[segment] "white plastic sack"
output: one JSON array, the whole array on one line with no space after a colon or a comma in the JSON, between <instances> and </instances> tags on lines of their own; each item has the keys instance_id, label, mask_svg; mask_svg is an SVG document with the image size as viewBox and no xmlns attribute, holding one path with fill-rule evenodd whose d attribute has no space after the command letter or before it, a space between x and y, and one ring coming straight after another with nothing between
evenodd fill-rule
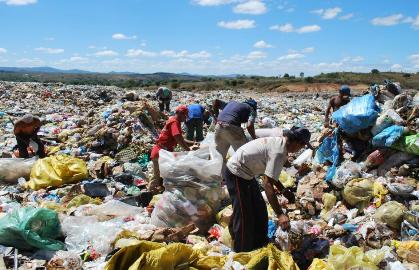
<instances>
[{"instance_id":1,"label":"white plastic sack","mask_svg":"<svg viewBox=\"0 0 419 270\"><path fill-rule=\"evenodd\" d=\"M19 178L23 177L27 180L29 180L29 176L32 168L34 164L38 158L34 157L29 159L17 158L6 158L0 159L0 181L16 184Z\"/></svg>"},{"instance_id":2,"label":"white plastic sack","mask_svg":"<svg viewBox=\"0 0 419 270\"><path fill-rule=\"evenodd\" d=\"M213 223L222 195L221 182L222 156L216 151L215 146L211 141L211 133L198 150L189 152L177 152L175 153L162 150L159 153L159 162L161 175L164 179L165 192L161 196L159 200L156 204L151 219L151 224L160 227L178 227L187 225L193 223L202 231L206 231Z\"/></svg>"},{"instance_id":3,"label":"white plastic sack","mask_svg":"<svg viewBox=\"0 0 419 270\"><path fill-rule=\"evenodd\" d=\"M357 163L356 163L349 160L342 163L342 164L337 170L332 180L332 184L338 188L343 188L349 181L353 179L358 178L361 176L361 172L362 166Z\"/></svg>"},{"instance_id":4,"label":"white plastic sack","mask_svg":"<svg viewBox=\"0 0 419 270\"><path fill-rule=\"evenodd\" d=\"M107 217L132 217L140 215L145 211L144 208L136 207L116 200L112 200L100 205L93 205L91 204L79 206L75 212L75 215L82 216L95 216L101 220L106 219L110 219Z\"/></svg>"},{"instance_id":5,"label":"white plastic sack","mask_svg":"<svg viewBox=\"0 0 419 270\"><path fill-rule=\"evenodd\" d=\"M372 127L371 132L373 136L377 135L378 134L385 129L395 124L402 125L403 121L403 120L397 113L397 112L392 109L389 109L384 112L378 117L374 126Z\"/></svg>"},{"instance_id":6,"label":"white plastic sack","mask_svg":"<svg viewBox=\"0 0 419 270\"><path fill-rule=\"evenodd\" d=\"M313 154L313 150L309 149L307 149L295 160L294 160L292 164L296 166L300 166L305 163L310 163L312 159Z\"/></svg>"}]
</instances>

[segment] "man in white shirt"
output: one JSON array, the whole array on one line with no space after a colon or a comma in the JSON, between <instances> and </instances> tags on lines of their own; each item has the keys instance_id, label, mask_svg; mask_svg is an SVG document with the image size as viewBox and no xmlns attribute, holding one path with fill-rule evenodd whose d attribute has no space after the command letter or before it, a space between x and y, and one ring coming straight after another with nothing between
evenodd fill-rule
<instances>
[{"instance_id":1,"label":"man in white shirt","mask_svg":"<svg viewBox=\"0 0 419 270\"><path fill-rule=\"evenodd\" d=\"M284 228L289 227L289 220L282 210L275 194L274 185L280 191L285 190L280 182L279 177L284 164L287 160L289 153L297 152L306 145L311 147L310 142L311 133L305 128L298 127L294 127L289 130L284 130L282 137L271 137L261 138L251 141L240 147L227 163L227 168L224 173L224 177L232 201L233 213L229 226L229 230L234 242L234 251L239 252L244 252L254 250L262 247L268 244L268 217L266 205L262 197L257 181L255 177L262 175L265 192L269 202L278 217L279 225Z\"/></svg>"}]
</instances>

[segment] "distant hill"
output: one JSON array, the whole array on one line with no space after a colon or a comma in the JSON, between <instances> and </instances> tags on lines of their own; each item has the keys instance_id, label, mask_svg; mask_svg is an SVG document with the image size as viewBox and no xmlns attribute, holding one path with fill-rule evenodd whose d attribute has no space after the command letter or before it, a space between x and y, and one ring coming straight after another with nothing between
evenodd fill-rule
<instances>
[{"instance_id":1,"label":"distant hill","mask_svg":"<svg viewBox=\"0 0 419 270\"><path fill-rule=\"evenodd\" d=\"M7 72L28 73L51 73L72 74L90 74L95 72L86 71L77 69L67 70L63 70L55 68L49 67L0 67L0 72Z\"/></svg>"}]
</instances>

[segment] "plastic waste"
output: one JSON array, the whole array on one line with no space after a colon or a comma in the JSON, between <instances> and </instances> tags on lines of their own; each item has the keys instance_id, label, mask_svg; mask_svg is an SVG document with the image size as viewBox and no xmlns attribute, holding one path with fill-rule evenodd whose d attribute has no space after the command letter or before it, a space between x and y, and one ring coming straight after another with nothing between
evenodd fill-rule
<instances>
[{"instance_id":1,"label":"plastic waste","mask_svg":"<svg viewBox=\"0 0 419 270\"><path fill-rule=\"evenodd\" d=\"M161 195L159 200L155 205L151 218L151 223L160 227L174 227L185 226L192 222L203 232L207 231L210 226L214 223L216 211L218 209L222 193L221 186L221 179L222 157L216 150L214 144L206 142L207 146L201 146L199 150L191 152L181 152L174 153L162 150L160 152L159 162L161 175L164 179L165 192Z\"/></svg>"},{"instance_id":2,"label":"plastic waste","mask_svg":"<svg viewBox=\"0 0 419 270\"><path fill-rule=\"evenodd\" d=\"M370 95L364 95L364 96L353 98L351 102L345 105L331 115L333 119L345 133L350 134L354 134L361 130L369 127L374 125L380 111L380 108L376 105L374 96Z\"/></svg>"},{"instance_id":3,"label":"plastic waste","mask_svg":"<svg viewBox=\"0 0 419 270\"><path fill-rule=\"evenodd\" d=\"M406 136L399 140L399 141L392 145L392 148L395 149L408 153L416 155L419 155L419 133L416 133L418 134Z\"/></svg>"},{"instance_id":4,"label":"plastic waste","mask_svg":"<svg viewBox=\"0 0 419 270\"><path fill-rule=\"evenodd\" d=\"M219 212L217 213L216 217L217 223L224 227L228 226L233 212L232 207L231 205L230 205L226 207Z\"/></svg>"},{"instance_id":5,"label":"plastic waste","mask_svg":"<svg viewBox=\"0 0 419 270\"><path fill-rule=\"evenodd\" d=\"M51 186L57 187L62 185L67 184L78 182L88 177L88 171L86 165L84 161L80 159L62 155L57 155L44 158L37 161L32 168L30 176L30 181L27 182L27 187L34 190L37 190Z\"/></svg>"},{"instance_id":6,"label":"plastic waste","mask_svg":"<svg viewBox=\"0 0 419 270\"><path fill-rule=\"evenodd\" d=\"M402 125L404 121L393 109L387 109L378 117L374 126L372 127L371 132L373 136L374 136L380 133L385 129L395 124L398 125Z\"/></svg>"},{"instance_id":7,"label":"plastic waste","mask_svg":"<svg viewBox=\"0 0 419 270\"><path fill-rule=\"evenodd\" d=\"M298 166L300 166L305 163L310 163L313 155L313 150L309 149L307 149L293 161L293 165Z\"/></svg>"},{"instance_id":8,"label":"plastic waste","mask_svg":"<svg viewBox=\"0 0 419 270\"><path fill-rule=\"evenodd\" d=\"M48 263L47 268L48 269L76 270L81 270L83 266L83 262L79 254L72 252L59 250L54 256Z\"/></svg>"},{"instance_id":9,"label":"plastic waste","mask_svg":"<svg viewBox=\"0 0 419 270\"><path fill-rule=\"evenodd\" d=\"M54 250L59 250L64 249L64 244L56 239L60 237L61 235L60 223L56 212L43 208L26 207L15 210L0 219L0 245L16 247L21 250L33 250L37 249Z\"/></svg>"},{"instance_id":10,"label":"plastic waste","mask_svg":"<svg viewBox=\"0 0 419 270\"><path fill-rule=\"evenodd\" d=\"M358 178L361 176L361 166L357 163L348 160L344 162L343 162L337 170L332 180L332 184L338 188L343 188L346 184L348 182L353 179Z\"/></svg>"},{"instance_id":11,"label":"plastic waste","mask_svg":"<svg viewBox=\"0 0 419 270\"><path fill-rule=\"evenodd\" d=\"M29 159L8 158L4 158L0 159L0 180L5 182L14 184L21 178L29 179L30 174L31 170L37 159L37 156Z\"/></svg>"},{"instance_id":12,"label":"plastic waste","mask_svg":"<svg viewBox=\"0 0 419 270\"><path fill-rule=\"evenodd\" d=\"M332 136L325 138L320 146L316 152L316 155L314 161L318 164L323 164L327 161L331 162L333 164L329 168L327 172L326 179L326 181L331 181L334 177L339 160L340 150L339 152L338 139L338 131L336 128Z\"/></svg>"},{"instance_id":13,"label":"plastic waste","mask_svg":"<svg viewBox=\"0 0 419 270\"><path fill-rule=\"evenodd\" d=\"M395 229L399 229L402 221L403 219L403 213L407 210L405 206L395 201L392 201L385 203L378 208L374 216L376 219L382 222Z\"/></svg>"},{"instance_id":14,"label":"plastic waste","mask_svg":"<svg viewBox=\"0 0 419 270\"><path fill-rule=\"evenodd\" d=\"M382 198L388 191L379 183L369 179L359 178L358 179L354 179L347 183L343 191L343 198L349 205L354 206L361 210L369 205L372 198L376 197L376 205L380 207Z\"/></svg>"},{"instance_id":15,"label":"plastic waste","mask_svg":"<svg viewBox=\"0 0 419 270\"><path fill-rule=\"evenodd\" d=\"M388 127L373 137L372 141L372 145L376 147L390 147L399 139L400 139L405 129L401 126L394 125L389 127Z\"/></svg>"}]
</instances>

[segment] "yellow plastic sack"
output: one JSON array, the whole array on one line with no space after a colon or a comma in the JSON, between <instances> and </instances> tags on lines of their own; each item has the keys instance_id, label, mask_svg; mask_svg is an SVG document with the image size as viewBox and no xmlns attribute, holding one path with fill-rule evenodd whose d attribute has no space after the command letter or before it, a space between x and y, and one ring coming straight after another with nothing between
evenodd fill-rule
<instances>
[{"instance_id":1,"label":"yellow plastic sack","mask_svg":"<svg viewBox=\"0 0 419 270\"><path fill-rule=\"evenodd\" d=\"M232 205L230 205L224 208L224 209L217 213L216 218L217 223L224 227L228 226L233 212L232 207Z\"/></svg>"},{"instance_id":2,"label":"yellow plastic sack","mask_svg":"<svg viewBox=\"0 0 419 270\"><path fill-rule=\"evenodd\" d=\"M87 204L92 204L99 205L102 203L101 199L97 198L93 198L88 196L84 194L80 194L75 197L67 204L67 208L79 207L79 206Z\"/></svg>"},{"instance_id":3,"label":"yellow plastic sack","mask_svg":"<svg viewBox=\"0 0 419 270\"><path fill-rule=\"evenodd\" d=\"M198 269L203 270L218 269L222 269L227 261L228 256L206 256L205 253L198 250L194 250L188 245L177 243L167 245L148 241L141 241L140 244L127 246L122 248L112 256L104 268L104 270L154 270L163 269L167 270L182 269ZM233 260L239 262L249 270L263 269L274 270L278 269L299 270L292 257L289 253L281 251L270 243L267 247L250 252L242 253L238 253L233 256Z\"/></svg>"},{"instance_id":4,"label":"yellow plastic sack","mask_svg":"<svg viewBox=\"0 0 419 270\"><path fill-rule=\"evenodd\" d=\"M332 266L325 261L326 260L320 260L322 259L315 258L308 269L309 270L334 270L333 266Z\"/></svg>"},{"instance_id":5,"label":"yellow plastic sack","mask_svg":"<svg viewBox=\"0 0 419 270\"><path fill-rule=\"evenodd\" d=\"M37 190L51 186L56 187L66 184L75 183L80 181L88 177L88 173L86 165L84 161L80 159L68 156L62 155L53 156L47 157L43 159L39 159L34 165L31 171L30 177L30 181L27 182L26 187L35 190Z\"/></svg>"},{"instance_id":6,"label":"yellow plastic sack","mask_svg":"<svg viewBox=\"0 0 419 270\"><path fill-rule=\"evenodd\" d=\"M347 248L341 245L332 245L330 248L329 255L327 261L328 265L332 265L335 270L345 270L354 267L361 267L364 269L372 269L374 270L379 268L375 263L375 260L371 261L369 257L365 255L362 248L354 246L350 248Z\"/></svg>"},{"instance_id":7,"label":"yellow plastic sack","mask_svg":"<svg viewBox=\"0 0 419 270\"><path fill-rule=\"evenodd\" d=\"M329 213L335 205L337 200L335 195L329 193L325 193L322 197L323 207L322 212L321 210L320 216L323 220L327 221L330 219L330 215Z\"/></svg>"},{"instance_id":8,"label":"yellow plastic sack","mask_svg":"<svg viewBox=\"0 0 419 270\"><path fill-rule=\"evenodd\" d=\"M405 242L393 241L395 242L396 250L398 256L404 259L406 259L408 254L413 251L419 251L419 241L403 241Z\"/></svg>"},{"instance_id":9,"label":"yellow plastic sack","mask_svg":"<svg viewBox=\"0 0 419 270\"><path fill-rule=\"evenodd\" d=\"M297 178L290 176L286 171L282 170L279 179L282 184L285 188L290 188L294 186Z\"/></svg>"},{"instance_id":10,"label":"yellow plastic sack","mask_svg":"<svg viewBox=\"0 0 419 270\"><path fill-rule=\"evenodd\" d=\"M401 223L403 220L403 214L407 209L405 206L395 201L389 201L378 208L374 215L375 219L382 222L386 224L390 227L396 229L400 228Z\"/></svg>"},{"instance_id":11,"label":"yellow plastic sack","mask_svg":"<svg viewBox=\"0 0 419 270\"><path fill-rule=\"evenodd\" d=\"M356 206L361 210L369 205L372 198L376 197L376 205L377 207L381 205L381 201L384 195L387 194L387 190L379 183L369 179L359 178L351 180L347 183L343 191L343 197L346 202L352 206Z\"/></svg>"}]
</instances>

